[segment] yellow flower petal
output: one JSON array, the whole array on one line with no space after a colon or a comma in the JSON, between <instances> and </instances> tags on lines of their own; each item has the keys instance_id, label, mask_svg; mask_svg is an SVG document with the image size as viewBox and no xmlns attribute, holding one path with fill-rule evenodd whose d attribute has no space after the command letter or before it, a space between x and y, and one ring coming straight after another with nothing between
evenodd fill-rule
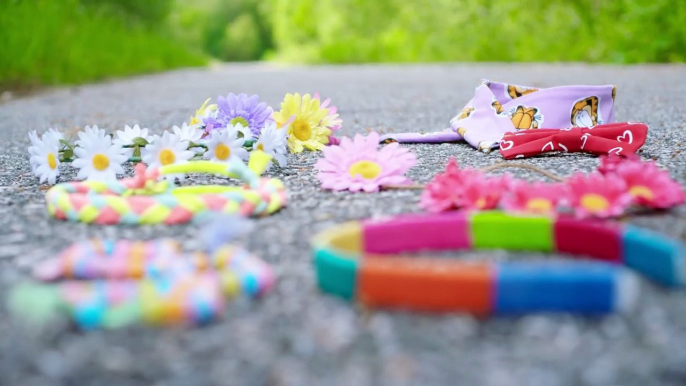
<instances>
[{"instance_id":1,"label":"yellow flower petal","mask_svg":"<svg viewBox=\"0 0 686 386\"><path fill-rule=\"evenodd\" d=\"M298 92L294 94L286 94L284 100L281 104L281 111L276 112L272 115L279 128L285 128L288 132L289 136L288 145L291 152L298 153L303 151L303 149L316 150L321 150L323 146L329 143L328 137L331 135L331 131L325 126L321 124L328 115L328 109L321 108L320 101L314 98L309 94L300 95Z\"/></svg>"}]
</instances>

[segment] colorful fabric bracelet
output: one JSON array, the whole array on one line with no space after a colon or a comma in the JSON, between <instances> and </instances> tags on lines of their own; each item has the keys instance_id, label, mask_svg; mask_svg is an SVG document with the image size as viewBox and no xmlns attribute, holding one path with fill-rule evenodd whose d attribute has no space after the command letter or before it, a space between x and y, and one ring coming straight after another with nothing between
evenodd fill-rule
<instances>
[{"instance_id":1,"label":"colorful fabric bracelet","mask_svg":"<svg viewBox=\"0 0 686 386\"><path fill-rule=\"evenodd\" d=\"M514 215L497 211L484 212L456 212L439 215L407 215L380 221L351 222L322 232L312 242L318 284L324 291L371 306L406 308L427 311L462 311L479 315L536 312L550 312L605 313L623 310L634 304L638 290L636 278L624 265L666 286L682 286L686 281L686 252L681 242L635 226L604 222L586 221L565 217ZM443 258L439 259L393 256L403 252L458 250L466 249L497 249L550 252L587 256L599 261L550 261L470 262Z\"/></svg>"},{"instance_id":2,"label":"colorful fabric bracelet","mask_svg":"<svg viewBox=\"0 0 686 386\"><path fill-rule=\"evenodd\" d=\"M262 216L274 213L286 204L286 195L283 183L277 179L260 177L272 158L260 151L253 151L248 166L239 160L228 164L204 161L195 161L184 164L164 166L155 170L146 170L143 164L136 165L136 177L128 179L103 182L95 181L73 182L56 185L48 191L46 197L48 212L57 219L98 224L153 224L157 223L174 224L206 220L212 213L239 214L245 216ZM179 173L207 173L239 179L246 183L245 186L198 186L176 187L166 181L156 182L159 176L178 174Z\"/></svg>"},{"instance_id":3,"label":"colorful fabric bracelet","mask_svg":"<svg viewBox=\"0 0 686 386\"><path fill-rule=\"evenodd\" d=\"M262 296L274 285L275 278L271 268L265 263L242 248L230 245L222 246L210 255L203 253L181 254L179 244L172 240L163 239L144 242L95 240L73 244L58 256L39 265L34 271L34 277L44 281L70 279L56 284L25 284L14 291L11 298L23 314L35 312L51 313L56 311L69 314L80 327L88 329L102 327L117 327L139 321L155 325L164 325L184 323L199 324L211 321L223 313L226 300L242 294L252 297Z\"/></svg>"}]
</instances>

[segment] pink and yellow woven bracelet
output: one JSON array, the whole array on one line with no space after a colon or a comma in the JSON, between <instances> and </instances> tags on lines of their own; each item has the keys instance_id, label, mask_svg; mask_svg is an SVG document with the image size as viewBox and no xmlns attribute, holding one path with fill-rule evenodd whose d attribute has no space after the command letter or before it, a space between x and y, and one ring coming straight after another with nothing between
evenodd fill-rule
<instances>
[{"instance_id":1,"label":"pink and yellow woven bracelet","mask_svg":"<svg viewBox=\"0 0 686 386\"><path fill-rule=\"evenodd\" d=\"M265 169L271 158L261 151L253 151L247 167L240 159L228 164L204 161L196 161L185 164L164 166L156 170L146 171L143 164L138 164L135 178L102 182L96 181L74 182L59 184L50 189L46 196L48 212L57 219L79 222L102 224L153 224L157 223L174 224L205 220L214 213L235 214L246 216L264 216L276 212L286 204L286 195L283 183L279 179L259 177ZM245 182L245 186L198 186L176 187L166 181L157 182L157 178L161 176L181 173L207 173L239 179Z\"/></svg>"}]
</instances>

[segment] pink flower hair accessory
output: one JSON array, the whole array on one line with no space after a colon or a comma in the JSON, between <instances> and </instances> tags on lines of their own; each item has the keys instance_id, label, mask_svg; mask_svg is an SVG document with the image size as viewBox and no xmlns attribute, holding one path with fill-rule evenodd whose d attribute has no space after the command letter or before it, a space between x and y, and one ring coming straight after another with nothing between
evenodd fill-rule
<instances>
[{"instance_id":1,"label":"pink flower hair accessory","mask_svg":"<svg viewBox=\"0 0 686 386\"><path fill-rule=\"evenodd\" d=\"M630 154L625 156L621 156L614 154L603 156L600 157L600 164L597 169L597 171L604 175L615 173L619 166L628 162L637 162L641 163L641 159L638 155Z\"/></svg>"},{"instance_id":2,"label":"pink flower hair accessory","mask_svg":"<svg viewBox=\"0 0 686 386\"><path fill-rule=\"evenodd\" d=\"M659 168L656 163L652 161L642 162L639 157L628 159L622 162L618 162L616 157L605 157L601 158L601 167L606 175L614 175L622 179L626 185L628 192L631 196L633 204L650 208L660 209L664 209L685 203L686 199L683 189L680 184L671 178L668 172Z\"/></svg>"},{"instance_id":3,"label":"pink flower hair accessory","mask_svg":"<svg viewBox=\"0 0 686 386\"><path fill-rule=\"evenodd\" d=\"M461 209L482 210L500 207L506 211L548 214L559 212L570 212L580 218L594 217L599 218L618 217L625 214L631 206L658 209L667 209L686 202L685 192L678 182L670 178L669 173L661 169L652 161L645 162L637 157L606 156L601 158L601 163L597 170L589 174L577 173L566 179L532 165L519 163L500 163L481 169L460 169L455 159L449 160L444 173L439 174L424 187L415 185L407 188L424 188L419 205L429 212L440 212ZM507 175L500 177L487 177L485 173L502 168L523 168L531 170L557 181L556 183L530 182L522 180L513 180Z\"/></svg>"},{"instance_id":4,"label":"pink flower hair accessory","mask_svg":"<svg viewBox=\"0 0 686 386\"><path fill-rule=\"evenodd\" d=\"M413 182L403 175L416 164L416 156L407 149L396 143L384 146L379 150L379 133L371 132L367 137L357 134L352 141L348 136L341 139L340 145L322 148L323 158L319 159L315 165L319 172L317 178L321 183L323 188L338 191L349 190L355 192L359 191L374 192L385 186L407 185Z\"/></svg>"},{"instance_id":5,"label":"pink flower hair accessory","mask_svg":"<svg viewBox=\"0 0 686 386\"><path fill-rule=\"evenodd\" d=\"M576 215L581 218L594 217L600 217L602 218L613 217L621 216L631 203L631 195L628 193L626 184L622 179L612 175L605 176L597 172L586 174L577 172L567 180L569 206L573 209Z\"/></svg>"},{"instance_id":6,"label":"pink flower hair accessory","mask_svg":"<svg viewBox=\"0 0 686 386\"><path fill-rule=\"evenodd\" d=\"M486 210L497 207L499 200L508 187L510 181L509 176L497 177L489 177L475 169L460 169L455 159L451 158L448 162L445 173L437 175L426 187L420 199L420 206L429 212L438 212L463 208L468 209Z\"/></svg>"},{"instance_id":7,"label":"pink flower hair accessory","mask_svg":"<svg viewBox=\"0 0 686 386\"><path fill-rule=\"evenodd\" d=\"M554 213L567 194L567 190L564 184L557 183L529 182L520 180L516 180L510 186L509 194L506 194L501 201L501 205L503 209L514 212L525 212L539 214L547 214Z\"/></svg>"}]
</instances>

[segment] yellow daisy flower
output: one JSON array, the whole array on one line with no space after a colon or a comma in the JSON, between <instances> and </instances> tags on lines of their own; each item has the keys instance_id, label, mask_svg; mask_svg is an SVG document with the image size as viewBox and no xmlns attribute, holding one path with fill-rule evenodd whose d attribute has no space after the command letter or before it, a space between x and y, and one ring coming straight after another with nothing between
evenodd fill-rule
<instances>
[{"instance_id":1,"label":"yellow daisy flower","mask_svg":"<svg viewBox=\"0 0 686 386\"><path fill-rule=\"evenodd\" d=\"M303 149L314 150L320 150L329 143L330 130L322 124L328 113L328 109L321 108L319 100L314 98L309 94L306 94L301 97L298 93L286 95L284 100L281 104L281 110L274 113L273 117L279 129L286 129L289 136L288 141L288 146L292 153L301 153Z\"/></svg>"},{"instance_id":2,"label":"yellow daisy flower","mask_svg":"<svg viewBox=\"0 0 686 386\"><path fill-rule=\"evenodd\" d=\"M203 118L210 117L216 112L217 108L217 104L209 104L212 98L207 98L204 102L200 107L200 108L196 110L195 115L190 117L189 126L203 125Z\"/></svg>"}]
</instances>

